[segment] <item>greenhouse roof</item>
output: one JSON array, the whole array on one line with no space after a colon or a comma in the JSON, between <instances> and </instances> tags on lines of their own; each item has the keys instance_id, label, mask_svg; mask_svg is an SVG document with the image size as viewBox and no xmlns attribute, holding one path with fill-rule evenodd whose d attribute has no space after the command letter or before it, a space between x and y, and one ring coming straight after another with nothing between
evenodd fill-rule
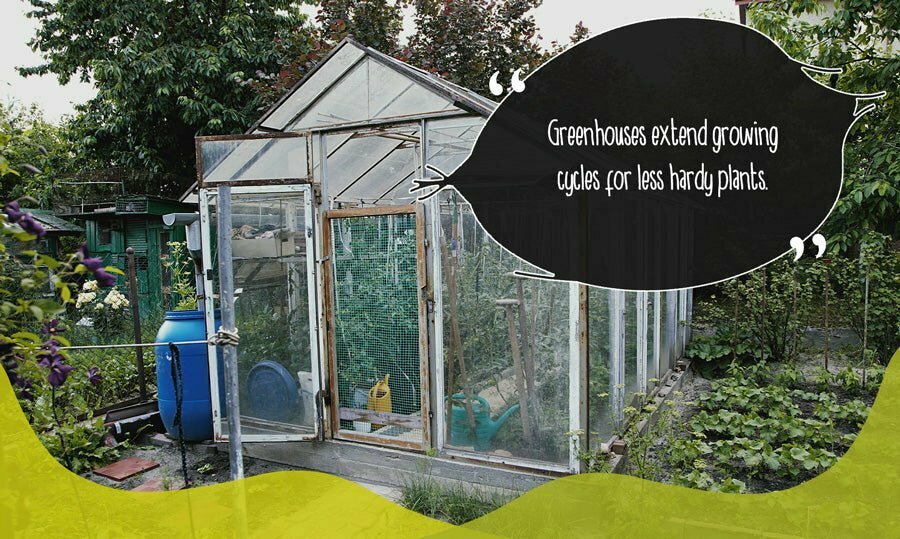
<instances>
[{"instance_id":1,"label":"greenhouse roof","mask_svg":"<svg viewBox=\"0 0 900 539\"><path fill-rule=\"evenodd\" d=\"M204 187L227 184L240 185L304 182L317 177L331 201L342 204L408 204L416 199L408 192L413 178L422 173L423 119L429 122L427 160L451 170L467 156L483 123L496 107L497 103L439 77L346 38L330 52L299 82L265 113L244 135L199 138L199 176ZM307 140L311 131L321 134L322 143L312 147ZM182 196L182 201L193 200L196 184ZM320 170L322 148L326 149L327 170Z\"/></svg>"},{"instance_id":2,"label":"greenhouse roof","mask_svg":"<svg viewBox=\"0 0 900 539\"><path fill-rule=\"evenodd\" d=\"M361 44L348 37L341 42L251 127L250 131L280 131L316 128L374 119L426 114L457 110L488 116L498 104L476 93Z\"/></svg>"}]
</instances>

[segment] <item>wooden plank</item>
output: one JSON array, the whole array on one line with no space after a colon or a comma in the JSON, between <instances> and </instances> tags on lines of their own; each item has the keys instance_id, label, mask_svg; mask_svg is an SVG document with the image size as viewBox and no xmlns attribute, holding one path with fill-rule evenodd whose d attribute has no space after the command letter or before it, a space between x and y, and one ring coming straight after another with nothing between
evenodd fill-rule
<instances>
[{"instance_id":1,"label":"wooden plank","mask_svg":"<svg viewBox=\"0 0 900 539\"><path fill-rule=\"evenodd\" d=\"M390 437L371 434L364 434L343 430L338 432L336 437L344 440L372 444L382 446L392 447L411 450L422 451L423 449L421 442L411 442L407 440L399 439L394 439Z\"/></svg>"},{"instance_id":2,"label":"wooden plank","mask_svg":"<svg viewBox=\"0 0 900 539\"><path fill-rule=\"evenodd\" d=\"M106 466L94 469L93 472L98 475L117 481L122 481L135 475L160 467L160 463L134 457L130 457Z\"/></svg>"},{"instance_id":3,"label":"wooden plank","mask_svg":"<svg viewBox=\"0 0 900 539\"><path fill-rule=\"evenodd\" d=\"M324 318L323 331L325 332L326 354L326 371L329 375L327 383L330 400L329 411L332 436L336 436L340 429L340 421L339 414L334 413L339 404L336 359L336 351L333 322L333 265L332 261L333 255L331 233L331 223L326 210L324 218L324 224L322 233L323 241Z\"/></svg>"},{"instance_id":4,"label":"wooden plank","mask_svg":"<svg viewBox=\"0 0 900 539\"><path fill-rule=\"evenodd\" d=\"M364 207L326 210L325 215L326 219L333 219L353 217L361 217L391 215L412 214L416 212L416 205L401 205L397 206Z\"/></svg>"},{"instance_id":5,"label":"wooden plank","mask_svg":"<svg viewBox=\"0 0 900 539\"><path fill-rule=\"evenodd\" d=\"M426 418L430 417L430 380L427 301L431 296L430 295L425 244L426 237L424 207L422 204L416 204L416 246L417 268L418 298L418 320L419 338L421 415ZM425 447L431 446L430 422L426 421L422 426L422 442Z\"/></svg>"},{"instance_id":6,"label":"wooden plank","mask_svg":"<svg viewBox=\"0 0 900 539\"><path fill-rule=\"evenodd\" d=\"M361 421L374 424L384 424L412 429L421 429L423 425L422 416L414 416L394 413L382 412L351 408L341 407L339 409L340 420L349 421Z\"/></svg>"}]
</instances>

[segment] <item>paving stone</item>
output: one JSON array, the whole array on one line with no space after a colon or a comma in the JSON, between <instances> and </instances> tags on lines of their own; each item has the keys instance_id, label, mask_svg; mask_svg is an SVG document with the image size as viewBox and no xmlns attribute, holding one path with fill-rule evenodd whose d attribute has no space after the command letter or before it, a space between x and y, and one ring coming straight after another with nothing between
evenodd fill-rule
<instances>
[{"instance_id":1,"label":"paving stone","mask_svg":"<svg viewBox=\"0 0 900 539\"><path fill-rule=\"evenodd\" d=\"M138 474L159 467L159 463L154 461L146 460L135 457L129 457L104 467L92 470L94 473L117 481L121 481Z\"/></svg>"}]
</instances>

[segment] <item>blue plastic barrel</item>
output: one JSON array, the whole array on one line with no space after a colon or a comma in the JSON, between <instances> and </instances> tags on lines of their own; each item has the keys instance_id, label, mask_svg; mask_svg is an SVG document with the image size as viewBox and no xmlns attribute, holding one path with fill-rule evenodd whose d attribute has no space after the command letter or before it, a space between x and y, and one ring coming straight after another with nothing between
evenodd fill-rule
<instances>
[{"instance_id":1,"label":"blue plastic barrel","mask_svg":"<svg viewBox=\"0 0 900 539\"><path fill-rule=\"evenodd\" d=\"M185 441L201 441L213 438L211 396L206 345L202 344L177 345L182 369L183 390L182 413L183 432ZM159 411L166 429L170 436L177 438L178 430L174 423L176 412L175 390L172 374L172 358L169 346L156 346L156 365ZM207 340L204 312L197 310L189 311L171 311L166 313L165 320L158 332L156 339L157 343ZM216 329L221 322L216 312Z\"/></svg>"}]
</instances>

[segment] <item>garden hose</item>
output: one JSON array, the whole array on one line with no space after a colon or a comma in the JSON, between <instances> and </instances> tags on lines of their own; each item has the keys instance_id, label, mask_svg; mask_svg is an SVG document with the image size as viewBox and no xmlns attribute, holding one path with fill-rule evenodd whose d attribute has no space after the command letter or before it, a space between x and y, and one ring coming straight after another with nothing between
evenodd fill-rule
<instances>
[{"instance_id":1,"label":"garden hose","mask_svg":"<svg viewBox=\"0 0 900 539\"><path fill-rule=\"evenodd\" d=\"M183 393L183 378L179 352L177 346L171 342L168 344L172 357L172 361L170 365L170 371L175 392L175 403L176 409L173 422L177 430L177 437L180 453L184 488L189 488L190 486L188 475L186 453L186 449L184 441L182 417Z\"/></svg>"}]
</instances>

